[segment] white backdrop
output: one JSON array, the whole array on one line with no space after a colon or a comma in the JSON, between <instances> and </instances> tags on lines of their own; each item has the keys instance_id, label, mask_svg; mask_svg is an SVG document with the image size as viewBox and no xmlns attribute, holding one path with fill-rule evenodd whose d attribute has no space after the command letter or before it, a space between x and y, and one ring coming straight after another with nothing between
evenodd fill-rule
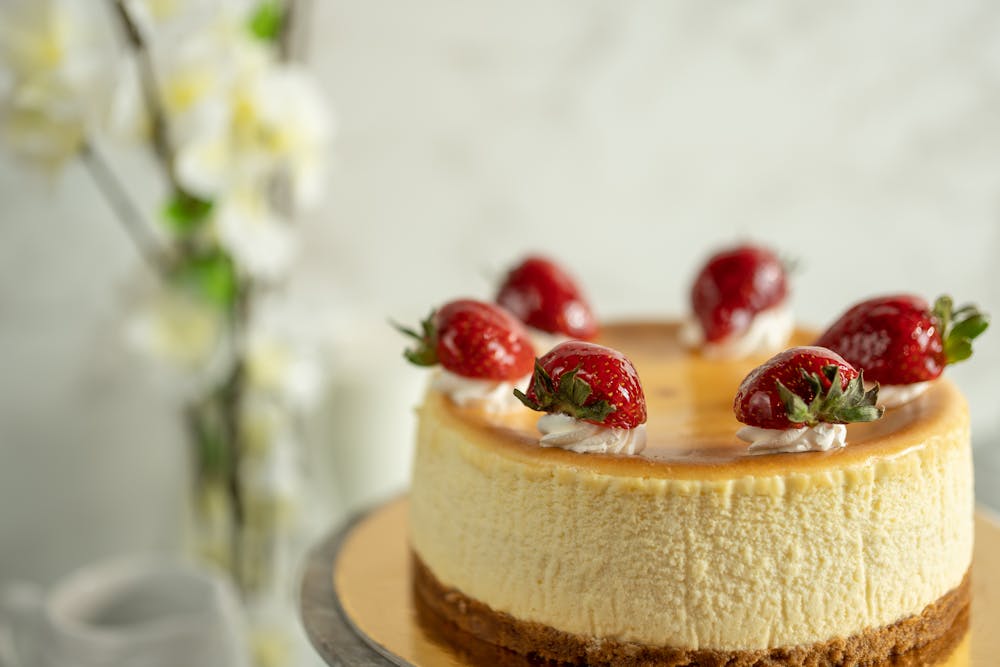
<instances>
[{"instance_id":1,"label":"white backdrop","mask_svg":"<svg viewBox=\"0 0 1000 667\"><path fill-rule=\"evenodd\" d=\"M422 377L398 358L403 341L387 330L386 317L412 322L435 303L459 295L489 296L493 277L528 249L552 253L574 269L603 317L681 314L689 278L707 251L738 238L757 238L800 260L793 299L802 322L821 326L852 301L874 293L907 289L931 298L944 291L1000 312L1000 4L985 1L848 3L547 2L463 3L449 0L336 2L314 1L312 61L337 109L340 130L324 209L306 221L304 250L291 292L304 312L321 314L334 348L335 378L327 408L311 428L324 465L316 469L333 515L405 486L412 404ZM120 330L120 292L139 268L132 249L80 168L52 180L21 170L5 155L0 166L0 582L20 576L48 581L69 568L111 552L176 545L183 437L147 368L125 350ZM1000 471L987 465L1000 440L995 373L1000 367L1000 327L982 338L973 361L948 371L971 397L982 497L1000 504ZM139 193L155 191L143 156L121 155Z\"/></svg>"}]
</instances>

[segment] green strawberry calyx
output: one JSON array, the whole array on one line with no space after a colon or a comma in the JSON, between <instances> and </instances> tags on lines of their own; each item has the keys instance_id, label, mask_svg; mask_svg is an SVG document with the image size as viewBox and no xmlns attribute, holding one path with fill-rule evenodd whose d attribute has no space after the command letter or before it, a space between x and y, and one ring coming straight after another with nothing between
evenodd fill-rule
<instances>
[{"instance_id":1,"label":"green strawberry calyx","mask_svg":"<svg viewBox=\"0 0 1000 667\"><path fill-rule=\"evenodd\" d=\"M956 309L952 299L945 294L935 301L932 312L939 322L947 365L966 360L972 355L972 341L988 328L990 319L988 315L978 310L976 306L969 304L964 305Z\"/></svg>"},{"instance_id":2,"label":"green strawberry calyx","mask_svg":"<svg viewBox=\"0 0 1000 667\"><path fill-rule=\"evenodd\" d=\"M535 411L564 414L574 418L600 424L604 423L608 416L617 409L608 400L598 400L586 405L592 394L592 388L588 382L578 376L581 365L561 375L558 387L551 376L536 359L531 384L531 390L534 395L534 400L518 389L514 389L514 395L527 407Z\"/></svg>"},{"instance_id":3,"label":"green strawberry calyx","mask_svg":"<svg viewBox=\"0 0 1000 667\"><path fill-rule=\"evenodd\" d=\"M866 392L862 373L850 380L846 387L842 387L841 370L836 364L830 364L822 367L822 374L831 385L824 391L822 378L816 373L809 373L802 368L803 375L813 390L814 398L808 403L800 396L790 390L779 381L776 383L779 396L785 408L788 420L796 424L800 423L812 427L822 422L829 423L847 423L875 421L881 417L884 410L876 405L879 389L878 384Z\"/></svg>"},{"instance_id":4,"label":"green strawberry calyx","mask_svg":"<svg viewBox=\"0 0 1000 667\"><path fill-rule=\"evenodd\" d=\"M417 344L403 352L404 357L412 363L419 366L433 366L438 364L438 358L436 350L437 340L437 328L435 322L436 311L432 310L428 316L420 324L420 332L394 322L390 323L399 331L405 335L416 340Z\"/></svg>"}]
</instances>

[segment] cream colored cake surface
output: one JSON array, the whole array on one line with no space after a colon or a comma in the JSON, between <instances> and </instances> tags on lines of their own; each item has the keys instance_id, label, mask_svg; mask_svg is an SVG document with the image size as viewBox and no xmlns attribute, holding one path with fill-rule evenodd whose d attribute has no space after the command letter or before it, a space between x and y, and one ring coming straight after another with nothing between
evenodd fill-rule
<instances>
[{"instance_id":1,"label":"cream colored cake surface","mask_svg":"<svg viewBox=\"0 0 1000 667\"><path fill-rule=\"evenodd\" d=\"M578 635L697 649L742 650L809 644L884 626L917 613L959 585L972 562L972 472L966 403L953 384L944 379L912 404L888 411L880 422L848 426L848 447L834 452L748 456L731 411L733 393L745 373L764 360L711 361L689 353L678 344L676 325L624 324L606 328L600 342L618 348L633 360L643 381L649 407L649 447L638 457L594 455L537 447L536 414L526 409L501 417L458 408L440 393L429 392L421 409L411 500L412 549L441 582L501 612Z\"/></svg>"}]
</instances>

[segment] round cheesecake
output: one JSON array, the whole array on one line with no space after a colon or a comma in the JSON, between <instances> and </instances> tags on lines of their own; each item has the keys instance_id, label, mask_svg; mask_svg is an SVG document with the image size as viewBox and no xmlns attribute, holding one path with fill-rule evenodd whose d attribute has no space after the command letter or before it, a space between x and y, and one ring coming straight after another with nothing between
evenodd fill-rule
<instances>
[{"instance_id":1,"label":"round cheesecake","mask_svg":"<svg viewBox=\"0 0 1000 667\"><path fill-rule=\"evenodd\" d=\"M648 406L647 447L637 456L586 454L539 446L538 413L525 409L497 414L457 406L445 395L430 389L421 408L411 498L410 525L417 599L441 618L478 637L521 653L554 660L595 664L753 665L760 664L872 664L941 640L966 619L973 534L972 469L967 404L954 384L943 378L910 404L890 409L876 422L848 425L847 447L827 452L749 455L732 412L733 396L743 376L766 359L710 360L683 347L675 324L625 323L606 327L598 340L631 358L643 383ZM812 337L800 331L791 344L805 343Z\"/></svg>"}]
</instances>

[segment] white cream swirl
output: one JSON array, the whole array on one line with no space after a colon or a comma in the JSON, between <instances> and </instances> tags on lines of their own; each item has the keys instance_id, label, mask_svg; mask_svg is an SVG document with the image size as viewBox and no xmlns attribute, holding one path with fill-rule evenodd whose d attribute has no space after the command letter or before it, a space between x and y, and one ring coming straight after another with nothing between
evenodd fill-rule
<instances>
[{"instance_id":1,"label":"white cream swirl","mask_svg":"<svg viewBox=\"0 0 1000 667\"><path fill-rule=\"evenodd\" d=\"M523 404L512 394L515 387L526 388L530 379L529 375L515 382L488 380L464 377L442 369L432 379L432 388L449 396L453 402L463 407L476 407L492 413L507 412L520 408Z\"/></svg>"},{"instance_id":2,"label":"white cream swirl","mask_svg":"<svg viewBox=\"0 0 1000 667\"><path fill-rule=\"evenodd\" d=\"M681 340L690 348L700 348L706 357L714 359L736 359L758 354L764 354L774 352L786 346L794 326L793 312L786 302L758 313L752 318L749 328L742 334L717 342L707 342L704 338L704 333L699 322L690 318L681 329Z\"/></svg>"},{"instance_id":3,"label":"white cream swirl","mask_svg":"<svg viewBox=\"0 0 1000 667\"><path fill-rule=\"evenodd\" d=\"M909 402L927 391L931 385L931 381L899 385L880 385L877 402L879 406L887 408L897 407ZM870 390L875 384L866 382L865 385L866 390Z\"/></svg>"},{"instance_id":4,"label":"white cream swirl","mask_svg":"<svg viewBox=\"0 0 1000 667\"><path fill-rule=\"evenodd\" d=\"M558 447L580 453L638 454L645 448L646 442L645 426L641 425L633 429L611 428L576 419L565 414L547 414L539 419L537 426L542 435L539 442L542 447Z\"/></svg>"},{"instance_id":5,"label":"white cream swirl","mask_svg":"<svg viewBox=\"0 0 1000 667\"><path fill-rule=\"evenodd\" d=\"M844 447L846 443L846 426L842 424L821 423L813 427L807 427L784 429L769 429L751 426L744 426L736 433L739 438L750 443L748 449L751 454L792 453L815 451L824 451Z\"/></svg>"}]
</instances>

